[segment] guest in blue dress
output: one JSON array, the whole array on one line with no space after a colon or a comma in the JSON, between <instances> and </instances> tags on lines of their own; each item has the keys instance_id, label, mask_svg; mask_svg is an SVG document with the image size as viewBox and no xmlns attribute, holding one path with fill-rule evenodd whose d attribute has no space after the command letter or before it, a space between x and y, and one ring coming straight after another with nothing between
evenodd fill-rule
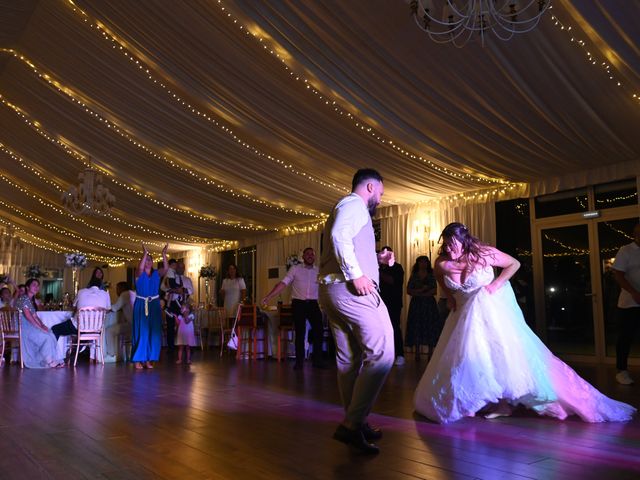
<instances>
[{"instance_id":1,"label":"guest in blue dress","mask_svg":"<svg viewBox=\"0 0 640 480\"><path fill-rule=\"evenodd\" d=\"M45 368L60 367L64 366L64 359L59 356L57 346L57 342L56 338L49 328L38 318L34 301L35 295L39 292L40 284L37 279L33 278L27 281L25 286L26 290L26 294L19 297L16 301L16 309L20 311L22 357L25 366L29 368Z\"/></svg>"},{"instance_id":2,"label":"guest in blue dress","mask_svg":"<svg viewBox=\"0 0 640 480\"><path fill-rule=\"evenodd\" d=\"M160 277L157 270L153 270L153 261L145 245L143 243L143 255L139 264L136 279L136 297L133 309L132 342L132 359L135 363L135 369L153 368L153 362L158 361L160 356L162 337L162 319L159 295ZM168 245L164 246L162 253L164 268L168 269L167 254Z\"/></svg>"}]
</instances>

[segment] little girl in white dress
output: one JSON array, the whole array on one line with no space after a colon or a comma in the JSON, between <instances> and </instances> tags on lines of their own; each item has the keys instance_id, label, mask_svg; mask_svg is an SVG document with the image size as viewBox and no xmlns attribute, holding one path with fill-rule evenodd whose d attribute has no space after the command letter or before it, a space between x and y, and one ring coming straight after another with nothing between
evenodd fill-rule
<instances>
[{"instance_id":1,"label":"little girl in white dress","mask_svg":"<svg viewBox=\"0 0 640 480\"><path fill-rule=\"evenodd\" d=\"M181 308L181 312L176 319L177 327L176 346L178 346L178 358L176 362L178 364L182 363L183 351L186 351L186 363L191 364L190 355L191 357L190 347L197 345L194 332L194 323L195 315L192 313L190 304L184 304Z\"/></svg>"}]
</instances>

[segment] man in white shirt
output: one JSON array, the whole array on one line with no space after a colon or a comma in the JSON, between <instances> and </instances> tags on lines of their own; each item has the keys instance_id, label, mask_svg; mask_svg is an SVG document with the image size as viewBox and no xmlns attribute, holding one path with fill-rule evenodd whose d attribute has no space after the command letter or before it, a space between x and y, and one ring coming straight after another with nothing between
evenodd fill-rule
<instances>
[{"instance_id":1,"label":"man in white shirt","mask_svg":"<svg viewBox=\"0 0 640 480\"><path fill-rule=\"evenodd\" d=\"M111 305L109 293L101 289L102 284L102 280L96 278L91 281L88 287L79 290L74 303L76 309L87 307L103 308L110 311ZM51 329L57 339L61 336L67 336L77 334L76 322L74 318L53 326ZM95 360L95 350L92 344L90 358Z\"/></svg>"},{"instance_id":2,"label":"man in white shirt","mask_svg":"<svg viewBox=\"0 0 640 480\"><path fill-rule=\"evenodd\" d=\"M177 261L176 276L178 291L178 299L181 305L189 301L190 296L194 294L193 284L191 280L185 273L186 268L183 260ZM181 285L182 290L178 289Z\"/></svg>"},{"instance_id":3,"label":"man in white shirt","mask_svg":"<svg viewBox=\"0 0 640 480\"><path fill-rule=\"evenodd\" d=\"M317 368L326 368L327 366L322 357L322 348L324 328L322 322L322 315L318 303L318 277L319 269L314 265L315 259L315 250L308 246L303 252L303 263L291 267L285 276L262 300L262 304L266 305L273 297L281 293L288 285L292 285L292 315L295 327L296 362L294 369L302 369L304 360L306 325L307 319L311 325L313 342L313 354L312 365Z\"/></svg>"},{"instance_id":4,"label":"man in white shirt","mask_svg":"<svg viewBox=\"0 0 640 480\"><path fill-rule=\"evenodd\" d=\"M628 386L634 382L627 369L627 362L633 340L640 323L640 223L635 225L633 232L634 242L620 248L614 260L613 271L616 281L621 288L617 308L619 323L618 341L616 347L616 364L618 372L615 379L620 383Z\"/></svg>"},{"instance_id":5,"label":"man in white shirt","mask_svg":"<svg viewBox=\"0 0 640 480\"><path fill-rule=\"evenodd\" d=\"M384 192L383 180L380 174L372 169L361 169L354 175L351 194L341 199L333 209L326 222L323 234L319 278L320 282L319 295L320 304L328 316L336 347L339 389L345 410L345 418L334 433L334 438L363 452L371 454L380 452L378 447L370 442L381 437L383 432L367 424L367 417L394 362L394 334L388 311L378 292L379 268L375 245L375 237L371 218ZM389 264L390 255L380 257L380 262Z\"/></svg>"}]
</instances>

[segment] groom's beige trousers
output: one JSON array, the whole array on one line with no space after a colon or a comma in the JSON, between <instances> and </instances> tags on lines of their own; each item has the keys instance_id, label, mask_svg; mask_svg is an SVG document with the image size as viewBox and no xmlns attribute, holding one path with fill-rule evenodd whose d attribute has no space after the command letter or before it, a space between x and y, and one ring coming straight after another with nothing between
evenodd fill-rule
<instances>
[{"instance_id":1,"label":"groom's beige trousers","mask_svg":"<svg viewBox=\"0 0 640 480\"><path fill-rule=\"evenodd\" d=\"M393 329L387 309L378 292L363 296L358 296L350 283L320 284L319 293L319 303L328 317L335 343L338 374L338 384L341 397L345 410L345 425L349 428L358 428L365 422L391 368L395 358Z\"/></svg>"}]
</instances>

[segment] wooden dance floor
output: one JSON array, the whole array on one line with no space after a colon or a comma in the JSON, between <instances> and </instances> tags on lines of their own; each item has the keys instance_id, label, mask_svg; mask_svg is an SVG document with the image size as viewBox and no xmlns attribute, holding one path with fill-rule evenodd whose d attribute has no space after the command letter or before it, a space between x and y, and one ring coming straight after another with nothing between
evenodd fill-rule
<instances>
[{"instance_id":1,"label":"wooden dance floor","mask_svg":"<svg viewBox=\"0 0 640 480\"><path fill-rule=\"evenodd\" d=\"M135 371L131 365L113 364L103 367L80 363L77 368L40 371L8 366L1 368L0 406L0 479L286 479L624 479L640 479L640 418L626 424L587 424L575 419L562 422L519 411L513 417L491 420L472 418L442 427L413 415L412 394L426 362L416 365L409 356L404 367L394 367L370 420L384 428L384 438L378 442L382 453L372 457L358 455L330 438L341 417L334 369L317 370L306 364L303 372L293 371L291 363L238 361L228 358L219 359L216 352L195 353L192 367L177 366L165 358L153 371ZM611 367L578 367L577 371L611 397L640 406L640 385L625 387L615 383Z\"/></svg>"}]
</instances>

